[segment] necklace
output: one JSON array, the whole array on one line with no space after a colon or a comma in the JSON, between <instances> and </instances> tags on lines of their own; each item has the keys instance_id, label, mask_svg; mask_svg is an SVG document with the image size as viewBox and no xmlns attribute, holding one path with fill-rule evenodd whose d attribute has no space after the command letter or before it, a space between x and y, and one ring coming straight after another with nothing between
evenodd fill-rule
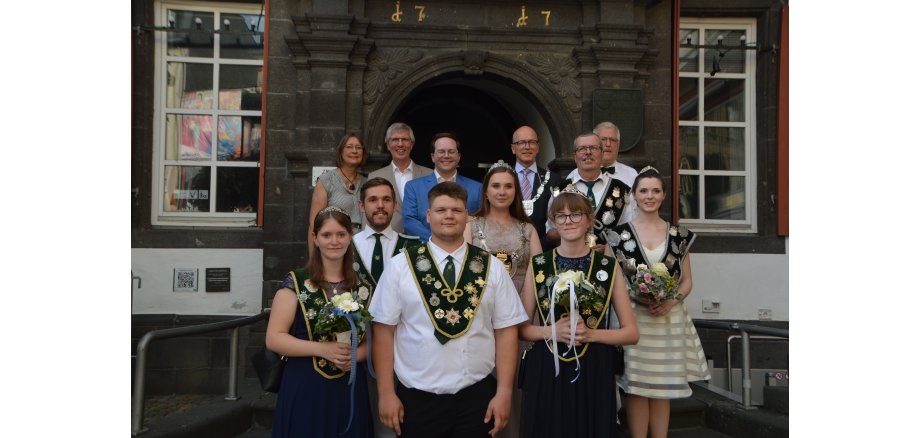
<instances>
[{"instance_id":1,"label":"necklace","mask_svg":"<svg viewBox=\"0 0 920 438\"><path fill-rule=\"evenodd\" d=\"M356 188L355 184L353 180L347 176L341 168L338 168L343 177L347 180L349 184L348 183L347 189L352 192L354 192ZM357 173L356 171L355 178L356 180L357 178Z\"/></svg>"},{"instance_id":2,"label":"necklace","mask_svg":"<svg viewBox=\"0 0 920 438\"><path fill-rule=\"evenodd\" d=\"M344 281L344 279L337 282L326 281L326 282L330 287L332 290L332 295L337 295L338 293L338 289Z\"/></svg>"}]
</instances>

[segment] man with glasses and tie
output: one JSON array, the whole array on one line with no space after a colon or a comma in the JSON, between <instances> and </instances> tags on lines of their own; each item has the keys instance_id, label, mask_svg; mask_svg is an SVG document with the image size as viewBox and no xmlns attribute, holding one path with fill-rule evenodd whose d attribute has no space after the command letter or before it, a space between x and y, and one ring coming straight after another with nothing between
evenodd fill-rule
<instances>
[{"instance_id":1,"label":"man with glasses and tie","mask_svg":"<svg viewBox=\"0 0 920 438\"><path fill-rule=\"evenodd\" d=\"M384 178L377 177L368 179L361 187L358 208L365 217L365 227L352 238L356 252L354 257L357 274L375 289L384 270L388 268L393 258L402 249L410 245L419 243L418 237L397 233L391 226L395 205L395 191L391 183ZM375 423L374 429L376 438L389 438L395 436L393 432L382 425L379 421L376 402L371 407ZM377 400L376 380L368 378L370 400Z\"/></svg>"},{"instance_id":2,"label":"man with glasses and tie","mask_svg":"<svg viewBox=\"0 0 920 438\"><path fill-rule=\"evenodd\" d=\"M428 209L428 193L436 184L446 181L452 181L461 185L468 192L467 205L468 211L477 211L480 206L481 183L460 175L457 170L461 158L460 151L460 144L456 137L449 133L439 133L434 135L431 145L431 158L435 166L434 172L430 174L410 181L406 184L403 202L403 217L405 233L410 235L417 236L423 241L428 241L431 235L431 230L426 220L426 216Z\"/></svg>"},{"instance_id":3,"label":"man with glasses and tie","mask_svg":"<svg viewBox=\"0 0 920 438\"><path fill-rule=\"evenodd\" d=\"M546 214L549 200L552 196L552 188L559 186L561 179L558 174L537 166L536 162L540 145L538 136L534 129L525 125L514 131L511 145L511 149L516 158L515 170L520 183L525 211L531 219L541 240L541 247L545 250L549 249L546 240Z\"/></svg>"},{"instance_id":4,"label":"man with glasses and tie","mask_svg":"<svg viewBox=\"0 0 920 438\"><path fill-rule=\"evenodd\" d=\"M405 232L402 217L402 206L405 186L410 180L431 174L432 170L413 161L410 157L415 141L413 130L409 125L397 121L388 127L385 136L385 144L392 157L392 162L388 165L369 174L368 178L382 177L391 183L395 190L395 205L391 222L392 228L398 232Z\"/></svg>"},{"instance_id":5,"label":"man with glasses and tie","mask_svg":"<svg viewBox=\"0 0 920 438\"><path fill-rule=\"evenodd\" d=\"M629 221L631 217L629 205L630 201L630 187L623 182L601 171L602 148L599 135L589 131L578 135L574 142L576 169L555 189L556 193L571 184L577 190L586 195L595 213L595 218L592 230L595 250L603 252L609 236L615 226ZM558 245L559 235L552 221L547 221L547 240L550 245ZM553 204L551 199L547 209Z\"/></svg>"},{"instance_id":6,"label":"man with glasses and tie","mask_svg":"<svg viewBox=\"0 0 920 438\"><path fill-rule=\"evenodd\" d=\"M430 207L425 218L432 228L430 242L409 247L395 257L380 279L368 310L373 315L372 358L378 377L380 421L403 438L493 437L507 425L510 413L514 377L517 364L518 324L527 320L527 315L511 279L502 262L487 251L464 242L463 234L468 218L466 189L454 182L441 182L425 194Z\"/></svg>"}]
</instances>

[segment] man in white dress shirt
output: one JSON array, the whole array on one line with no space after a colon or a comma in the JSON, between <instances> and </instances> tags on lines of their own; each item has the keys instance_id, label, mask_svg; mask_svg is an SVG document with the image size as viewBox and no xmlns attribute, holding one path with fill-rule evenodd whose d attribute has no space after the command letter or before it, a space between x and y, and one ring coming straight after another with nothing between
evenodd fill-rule
<instances>
[{"instance_id":1,"label":"man in white dress shirt","mask_svg":"<svg viewBox=\"0 0 920 438\"><path fill-rule=\"evenodd\" d=\"M558 189L563 189L566 185L571 184L578 190L586 194L591 202L595 215L592 232L598 240L595 249L603 252L603 245L607 242L605 232L610 230L619 224L626 223L632 219L632 212L630 200L630 187L606 173L601 171L602 149L599 136L591 131L580 134L574 141L574 146L576 169L570 173ZM554 246L559 244L559 234L551 220L547 220L547 241ZM548 202L547 211L552 205L553 199Z\"/></svg>"},{"instance_id":2,"label":"man in white dress shirt","mask_svg":"<svg viewBox=\"0 0 920 438\"><path fill-rule=\"evenodd\" d=\"M365 216L365 226L359 233L355 234L352 240L356 248L355 261L358 265L359 275L366 278L375 288L382 272L388 268L393 256L401 249L410 244L419 243L418 238L398 233L392 229L391 224L395 207L395 190L389 181L383 178L377 177L368 179L361 187L358 208ZM380 422L376 403L372 402L371 408L375 423L374 430L376 438L390 438L395 436L392 430L388 429ZM377 400L376 380L369 376L368 380L370 400Z\"/></svg>"},{"instance_id":3,"label":"man in white dress shirt","mask_svg":"<svg viewBox=\"0 0 920 438\"><path fill-rule=\"evenodd\" d=\"M466 189L453 181L436 184L429 194L427 219L432 233L429 243L412 246L394 258L380 279L369 309L374 319L372 355L378 376L379 408L381 422L402 437L494 437L507 423L510 413L513 379L517 363L517 325L528 319L508 272L499 260L487 252L463 242L463 232L468 218Z\"/></svg>"},{"instance_id":4,"label":"man in white dress shirt","mask_svg":"<svg viewBox=\"0 0 920 438\"><path fill-rule=\"evenodd\" d=\"M593 132L599 136L602 148L602 156L601 171L609 174L623 182L631 188L638 173L634 168L622 163L617 160L621 141L619 128L613 122L605 121L596 125Z\"/></svg>"},{"instance_id":5,"label":"man in white dress shirt","mask_svg":"<svg viewBox=\"0 0 920 438\"><path fill-rule=\"evenodd\" d=\"M392 184L396 193L394 210L391 225L393 229L400 233L404 232L404 228L402 216L402 203L405 185L409 181L432 173L432 169L415 163L410 157L415 141L413 130L409 125L397 121L388 127L385 136L385 144L392 157L391 164L370 173L367 178L383 177Z\"/></svg>"}]
</instances>

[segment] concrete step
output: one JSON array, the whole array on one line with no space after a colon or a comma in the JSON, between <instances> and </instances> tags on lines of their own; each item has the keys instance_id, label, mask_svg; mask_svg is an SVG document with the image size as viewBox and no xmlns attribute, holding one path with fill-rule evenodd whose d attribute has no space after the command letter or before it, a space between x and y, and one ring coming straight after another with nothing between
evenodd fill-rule
<instances>
[{"instance_id":1,"label":"concrete step","mask_svg":"<svg viewBox=\"0 0 920 438\"><path fill-rule=\"evenodd\" d=\"M763 388L764 407L786 415L789 414L789 386L767 386Z\"/></svg>"}]
</instances>

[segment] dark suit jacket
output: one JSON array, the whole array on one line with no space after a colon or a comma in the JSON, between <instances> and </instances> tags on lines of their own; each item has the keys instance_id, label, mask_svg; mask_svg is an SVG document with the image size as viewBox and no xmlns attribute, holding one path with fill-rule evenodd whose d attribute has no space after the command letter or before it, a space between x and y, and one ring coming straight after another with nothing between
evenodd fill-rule
<instances>
[{"instance_id":1,"label":"dark suit jacket","mask_svg":"<svg viewBox=\"0 0 920 438\"><path fill-rule=\"evenodd\" d=\"M381 177L389 181L394 187L396 201L393 216L390 224L393 229L399 233L405 233L404 229L402 215L402 204L403 200L396 185L396 181L393 169L393 165L391 161L388 165L369 174L368 179L376 177ZM413 174L411 179L415 179L432 173L432 169L425 167L413 162L412 167Z\"/></svg>"},{"instance_id":2,"label":"dark suit jacket","mask_svg":"<svg viewBox=\"0 0 920 438\"><path fill-rule=\"evenodd\" d=\"M538 167L538 174L535 175L532 193L532 199L535 199L533 214L529 217L534 223L535 229L540 237L541 245L545 251L549 249L545 240L548 201L552 196L552 189L562 183L561 177L556 172L551 172L543 191L537 199L536 197L537 193L547 173L547 169Z\"/></svg>"},{"instance_id":3,"label":"dark suit jacket","mask_svg":"<svg viewBox=\"0 0 920 438\"><path fill-rule=\"evenodd\" d=\"M426 214L429 207L428 200L428 193L437 183L437 178L435 173L430 174L410 181L406 184L403 203L403 221L406 234L420 237L422 242L427 242L431 235L430 227L426 218ZM468 191L467 204L468 212L472 213L479 209L481 194L481 183L458 174L456 181Z\"/></svg>"}]
</instances>

